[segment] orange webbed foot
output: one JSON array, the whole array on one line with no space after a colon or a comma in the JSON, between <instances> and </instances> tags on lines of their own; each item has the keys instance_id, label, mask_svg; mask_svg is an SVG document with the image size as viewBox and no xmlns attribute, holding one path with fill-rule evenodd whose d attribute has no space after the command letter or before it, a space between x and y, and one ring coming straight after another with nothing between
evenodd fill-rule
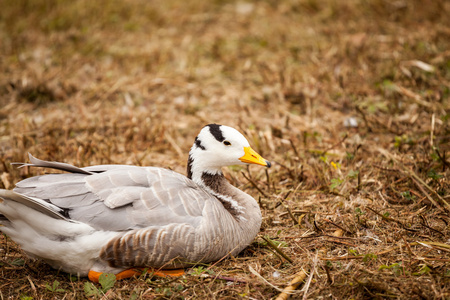
<instances>
[{"instance_id":1,"label":"orange webbed foot","mask_svg":"<svg viewBox=\"0 0 450 300\"><path fill-rule=\"evenodd\" d=\"M164 277L170 276L173 277L178 277L184 275L185 273L184 269L175 269L173 270L156 270L153 272L151 272L151 270L146 271L149 273L153 273L155 276Z\"/></svg>"},{"instance_id":2,"label":"orange webbed foot","mask_svg":"<svg viewBox=\"0 0 450 300\"><path fill-rule=\"evenodd\" d=\"M135 276L140 276L147 269L147 273L151 273L156 276L161 277L165 277L169 276L174 277L178 277L184 275L185 273L184 269L166 270L158 270L139 268L135 268L131 269L128 269L117 274L115 274L117 280L119 280L129 278ZM95 283L99 283L99 279L102 273L103 272L98 272L91 270L90 270L88 274L88 276L89 280Z\"/></svg>"}]
</instances>

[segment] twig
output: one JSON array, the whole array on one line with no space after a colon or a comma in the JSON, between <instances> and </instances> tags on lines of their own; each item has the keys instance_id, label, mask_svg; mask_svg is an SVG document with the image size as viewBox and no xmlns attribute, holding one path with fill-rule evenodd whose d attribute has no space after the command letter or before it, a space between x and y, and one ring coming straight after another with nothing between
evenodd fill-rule
<instances>
[{"instance_id":1,"label":"twig","mask_svg":"<svg viewBox=\"0 0 450 300\"><path fill-rule=\"evenodd\" d=\"M430 139L430 144L433 149L434 146L434 138L435 122L435 114L433 113L431 118L431 122Z\"/></svg>"},{"instance_id":2,"label":"twig","mask_svg":"<svg viewBox=\"0 0 450 300\"><path fill-rule=\"evenodd\" d=\"M404 236L402 234L401 238L402 236L402 239L404 242L408 251L409 257L410 255L410 261L413 257L414 256L410 246L407 242Z\"/></svg>"},{"instance_id":3,"label":"twig","mask_svg":"<svg viewBox=\"0 0 450 300\"><path fill-rule=\"evenodd\" d=\"M245 283L249 283L246 280L232 277L219 275L203 274L201 274L200 277L205 278L209 278L223 280L231 282Z\"/></svg>"},{"instance_id":4,"label":"twig","mask_svg":"<svg viewBox=\"0 0 450 300\"><path fill-rule=\"evenodd\" d=\"M379 216L384 220L394 222L402 226L403 229L413 232L417 232L417 230L412 229L408 228L400 221L390 217L384 215L378 212L371 208L372 207L367 206L367 210L368 209L373 212Z\"/></svg>"},{"instance_id":5,"label":"twig","mask_svg":"<svg viewBox=\"0 0 450 300\"><path fill-rule=\"evenodd\" d=\"M34 293L36 294L36 289L35 285L31 279L30 276L27 276L27 278Z\"/></svg>"},{"instance_id":6,"label":"twig","mask_svg":"<svg viewBox=\"0 0 450 300\"><path fill-rule=\"evenodd\" d=\"M296 219L295 218L290 209L288 205L285 205L286 210L287 210L289 215L293 221L295 225L299 225L299 221Z\"/></svg>"},{"instance_id":7,"label":"twig","mask_svg":"<svg viewBox=\"0 0 450 300\"><path fill-rule=\"evenodd\" d=\"M299 154L292 140L293 139L289 139L290 144L292 148L293 149L296 156L297 157L301 158L300 157Z\"/></svg>"},{"instance_id":8,"label":"twig","mask_svg":"<svg viewBox=\"0 0 450 300\"><path fill-rule=\"evenodd\" d=\"M325 241L330 242L340 244L346 245L350 247L358 247L356 246L358 245L347 242L338 240L335 239L339 237L327 236L322 236L325 237L330 237L335 238L334 240L328 239Z\"/></svg>"},{"instance_id":9,"label":"twig","mask_svg":"<svg viewBox=\"0 0 450 300\"><path fill-rule=\"evenodd\" d=\"M426 222L425 218L421 215L418 216L421 218L422 222L422 226L423 226L431 230L440 234L444 237L445 237L445 234L433 228L426 224Z\"/></svg>"},{"instance_id":10,"label":"twig","mask_svg":"<svg viewBox=\"0 0 450 300\"><path fill-rule=\"evenodd\" d=\"M357 185L357 191L360 192L361 186L361 170L358 170Z\"/></svg>"},{"instance_id":11,"label":"twig","mask_svg":"<svg viewBox=\"0 0 450 300\"><path fill-rule=\"evenodd\" d=\"M393 169L382 167L378 165L374 164L372 164L372 166L383 171L398 172L398 169Z\"/></svg>"},{"instance_id":12,"label":"twig","mask_svg":"<svg viewBox=\"0 0 450 300\"><path fill-rule=\"evenodd\" d=\"M303 210L291 210L291 213L294 214L306 214L310 213L314 214L314 212ZM279 214L278 217L282 217L285 216L289 214L288 212L283 212Z\"/></svg>"},{"instance_id":13,"label":"twig","mask_svg":"<svg viewBox=\"0 0 450 300\"><path fill-rule=\"evenodd\" d=\"M433 258L424 257L422 257L419 259L417 260L424 260L435 261L446 262L450 262L450 259Z\"/></svg>"},{"instance_id":14,"label":"twig","mask_svg":"<svg viewBox=\"0 0 450 300\"><path fill-rule=\"evenodd\" d=\"M343 138L338 142L333 145L322 152L321 155L323 156L330 150L334 148L345 141L348 138L348 134L345 134Z\"/></svg>"},{"instance_id":15,"label":"twig","mask_svg":"<svg viewBox=\"0 0 450 300\"><path fill-rule=\"evenodd\" d=\"M445 172L446 168L446 166L450 168L450 164L446 161L446 154L445 150L442 156L439 151L436 147L433 147L434 150L443 164L443 172Z\"/></svg>"},{"instance_id":16,"label":"twig","mask_svg":"<svg viewBox=\"0 0 450 300\"><path fill-rule=\"evenodd\" d=\"M277 300L287 300L289 297L299 286L305 279L307 275L305 271L304 272L303 270L296 274L296 276L282 292L281 295L280 293L276 299Z\"/></svg>"},{"instance_id":17,"label":"twig","mask_svg":"<svg viewBox=\"0 0 450 300\"><path fill-rule=\"evenodd\" d=\"M421 96L406 88L399 85L395 85L396 91L405 96L413 100L416 104L421 105L428 108L432 108L432 104L431 104L423 99Z\"/></svg>"},{"instance_id":18,"label":"twig","mask_svg":"<svg viewBox=\"0 0 450 300\"><path fill-rule=\"evenodd\" d=\"M365 257L363 256L354 256L346 255L348 256L334 257L329 258L327 257L321 257L319 258L320 260L329 261L349 260L358 259L362 259Z\"/></svg>"},{"instance_id":19,"label":"twig","mask_svg":"<svg viewBox=\"0 0 450 300\"><path fill-rule=\"evenodd\" d=\"M315 217L314 219L314 223L313 221L314 226L319 232L323 232L323 230L318 227Z\"/></svg>"},{"instance_id":20,"label":"twig","mask_svg":"<svg viewBox=\"0 0 450 300\"><path fill-rule=\"evenodd\" d=\"M429 195L419 183L418 181L413 178L411 178L412 180L420 190L433 205L439 209L441 209L442 210L438 203ZM447 203L446 201L445 203Z\"/></svg>"},{"instance_id":21,"label":"twig","mask_svg":"<svg viewBox=\"0 0 450 300\"><path fill-rule=\"evenodd\" d=\"M229 257L230 257L229 253L228 253L225 255L217 261L213 263L213 264L208 267L208 269L210 269L219 263L223 260ZM229 252L231 252L237 248L237 246L236 246Z\"/></svg>"},{"instance_id":22,"label":"twig","mask_svg":"<svg viewBox=\"0 0 450 300\"><path fill-rule=\"evenodd\" d=\"M333 237L340 237L342 236L344 231L341 229L336 230L333 234ZM327 250L327 249L324 245L323 247L319 249L319 253L323 255L325 255Z\"/></svg>"},{"instance_id":23,"label":"twig","mask_svg":"<svg viewBox=\"0 0 450 300\"><path fill-rule=\"evenodd\" d=\"M337 230L336 231L336 232L331 235L323 235L321 236L326 238L329 237L335 239L354 240L359 241L362 239L358 238L349 237L337 236L335 235L337 231L341 231L339 230L341 229ZM298 238L303 238L301 237L295 237Z\"/></svg>"},{"instance_id":24,"label":"twig","mask_svg":"<svg viewBox=\"0 0 450 300\"><path fill-rule=\"evenodd\" d=\"M442 243L436 242L428 242L430 241L421 242L417 241L419 242L414 242L409 245L412 245L423 244L427 245L436 246L440 247L445 248L448 250L450 250L450 245Z\"/></svg>"},{"instance_id":25,"label":"twig","mask_svg":"<svg viewBox=\"0 0 450 300\"><path fill-rule=\"evenodd\" d=\"M329 285L330 283L330 286L333 282L333 281L330 274L330 267L326 264L324 264L323 267L325 269L327 277L327 281Z\"/></svg>"},{"instance_id":26,"label":"twig","mask_svg":"<svg viewBox=\"0 0 450 300\"><path fill-rule=\"evenodd\" d=\"M333 225L338 228L344 232L348 233L352 233L350 232L339 225L335 223L330 220L326 219L322 219L325 221Z\"/></svg>"},{"instance_id":27,"label":"twig","mask_svg":"<svg viewBox=\"0 0 450 300\"><path fill-rule=\"evenodd\" d=\"M283 292L283 290L276 286L271 283L262 276L255 270L249 265L249 268L250 272L256 276L261 279L266 283L275 289L280 292ZM292 291L292 293L295 293L295 291Z\"/></svg>"},{"instance_id":28,"label":"twig","mask_svg":"<svg viewBox=\"0 0 450 300\"><path fill-rule=\"evenodd\" d=\"M290 211L294 214L305 214L322 215L332 215L335 213L329 212L322 212L316 211L298 210L292 210ZM285 212L283 212L279 214L278 217L282 217L287 215L289 213Z\"/></svg>"},{"instance_id":29,"label":"twig","mask_svg":"<svg viewBox=\"0 0 450 300\"><path fill-rule=\"evenodd\" d=\"M283 164L277 161L274 161L274 164L275 162L278 166L279 165L288 171L289 175L291 179L296 179L296 177L293 173L291 169Z\"/></svg>"},{"instance_id":30,"label":"twig","mask_svg":"<svg viewBox=\"0 0 450 300\"><path fill-rule=\"evenodd\" d=\"M269 197L265 192L261 190L258 186L253 180L246 176L244 172L241 172L244 177L245 178L250 182L252 186L258 190L265 198L269 198Z\"/></svg>"},{"instance_id":31,"label":"twig","mask_svg":"<svg viewBox=\"0 0 450 300\"><path fill-rule=\"evenodd\" d=\"M269 239L269 238L262 236L260 236L261 238L267 242L268 246L269 246L273 249L280 255L289 262L292 263L293 263L293 260L277 247L274 242Z\"/></svg>"},{"instance_id":32,"label":"twig","mask_svg":"<svg viewBox=\"0 0 450 300\"><path fill-rule=\"evenodd\" d=\"M378 290L386 292L388 294L380 294L378 293L374 295L379 295L385 298L386 297L393 297L397 298L396 293L390 290L389 287L382 283L373 282L369 280L366 280L362 281L357 278L354 276L353 275L353 280L363 287L367 287L369 291L370 290Z\"/></svg>"},{"instance_id":33,"label":"twig","mask_svg":"<svg viewBox=\"0 0 450 300\"><path fill-rule=\"evenodd\" d=\"M290 195L292 191L290 189L285 196L284 196L282 200L280 200L280 201L286 209L289 215L293 221L295 225L299 225L299 222L295 217L291 211L288 205L284 203L284 199L285 201L289 195Z\"/></svg>"},{"instance_id":34,"label":"twig","mask_svg":"<svg viewBox=\"0 0 450 300\"><path fill-rule=\"evenodd\" d=\"M362 109L358 106L355 106L356 111L362 115L363 120L365 124L368 129L369 132L373 132L373 131L367 119L365 114Z\"/></svg>"},{"instance_id":35,"label":"twig","mask_svg":"<svg viewBox=\"0 0 450 300\"><path fill-rule=\"evenodd\" d=\"M311 283L313 277L316 272L316 270L318 262L318 253L316 253L316 255L314 259L313 260L313 267L309 277L306 283L305 284L304 288L301 290L304 292L303 297L302 299L305 300L307 297L307 293Z\"/></svg>"}]
</instances>

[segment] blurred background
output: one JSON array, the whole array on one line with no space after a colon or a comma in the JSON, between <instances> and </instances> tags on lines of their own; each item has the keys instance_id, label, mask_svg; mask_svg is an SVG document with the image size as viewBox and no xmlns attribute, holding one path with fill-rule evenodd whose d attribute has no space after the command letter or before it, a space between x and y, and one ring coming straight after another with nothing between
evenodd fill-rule
<instances>
[{"instance_id":1,"label":"blurred background","mask_svg":"<svg viewBox=\"0 0 450 300\"><path fill-rule=\"evenodd\" d=\"M445 1L204 1L18 1L3 3L0 15L0 59L1 146L8 154L25 159L24 152L28 151L56 159L85 160L102 145L90 142L103 136L105 144L112 143L110 151L103 159L124 161L115 157L149 150L153 153L172 151L184 157L198 130L205 124L214 122L239 127L243 131L252 129L283 138L301 140L305 132L326 139L333 139L349 130L343 125L374 133L374 127L387 126L390 142L394 135L408 135L415 125L431 127L431 118L424 109L434 112L436 121L446 114L449 90L449 4Z\"/></svg>"},{"instance_id":2,"label":"blurred background","mask_svg":"<svg viewBox=\"0 0 450 300\"><path fill-rule=\"evenodd\" d=\"M262 156L276 164L269 171L236 167L226 171L227 178L259 200L265 216L262 232L295 238L306 232L317 232L314 221L295 225L278 201L283 198L292 210L322 212L321 218L329 218L326 212L335 212L333 222L347 228L351 237L362 236L372 220L388 236L386 244L370 244L375 249L399 240L397 223L384 222L377 214L365 209L367 204L392 213L402 210L407 221L418 209L446 207L449 198L450 82L450 2L442 0L357 0L215 1L79 0L2 1L0 14L0 187L10 189L18 180L44 171L14 168L10 163L27 161L28 152L42 159L61 161L81 166L111 163L162 166L185 174L187 154L199 130L208 123L225 124L239 129ZM317 282L315 297L323 294L367 296L361 285L321 288ZM314 252L316 244L298 244L292 243L286 251L297 258L304 249ZM424 295L448 295L448 286L438 284L433 290L424 278ZM393 294L412 293L411 282L418 279L410 275ZM448 242L448 225L436 220L439 240ZM349 268L335 278L341 282L354 282L352 275L359 269ZM443 274L449 273L448 264L432 265ZM431 210L427 223L432 225L440 210ZM420 262L410 263L410 274L420 271ZM318 218L319 228L337 229ZM365 267L378 274L379 263ZM260 295L275 295L277 291L269 288ZM282 285L287 281L280 278L272 281ZM305 255L297 264L309 263ZM348 248L341 245L335 254ZM366 222L360 219L365 212Z\"/></svg>"}]
</instances>

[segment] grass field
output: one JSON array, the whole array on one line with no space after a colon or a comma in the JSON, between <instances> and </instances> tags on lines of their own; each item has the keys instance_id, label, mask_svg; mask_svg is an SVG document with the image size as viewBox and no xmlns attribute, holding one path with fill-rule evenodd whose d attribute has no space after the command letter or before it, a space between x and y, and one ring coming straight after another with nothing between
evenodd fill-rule
<instances>
[{"instance_id":1,"label":"grass field","mask_svg":"<svg viewBox=\"0 0 450 300\"><path fill-rule=\"evenodd\" d=\"M38 169L18 169L9 163L26 161L28 152L39 158L83 166L112 163L161 166L185 174L188 151L201 127L209 123L225 124L239 129L262 156L274 163L272 169L232 167L225 170L226 178L259 201L263 216L262 229L254 242L238 256L188 269L186 275L177 279L153 278L149 275L116 282L109 286L91 285L86 278L77 278L51 268L44 263L28 259L18 245L0 233L0 299L157 299L275 299L294 278L301 281L292 299L450 299L450 293L450 2L443 0L379 0L193 1L17 0L2 2L0 12L0 188L12 189L16 181L44 172Z\"/></svg>"}]
</instances>

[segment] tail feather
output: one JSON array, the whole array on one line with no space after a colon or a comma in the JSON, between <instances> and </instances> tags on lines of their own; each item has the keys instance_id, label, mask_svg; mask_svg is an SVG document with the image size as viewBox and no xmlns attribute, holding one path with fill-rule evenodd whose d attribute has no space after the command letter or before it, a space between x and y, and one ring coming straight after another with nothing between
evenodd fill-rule
<instances>
[{"instance_id":1,"label":"tail feather","mask_svg":"<svg viewBox=\"0 0 450 300\"><path fill-rule=\"evenodd\" d=\"M45 161L37 158L36 158L29 153L29 158L31 163L13 163L15 164L19 164L21 168L22 167L26 166L39 167L50 168L64 171L72 173L78 173L88 175L96 174L83 169L82 169L66 163Z\"/></svg>"},{"instance_id":2,"label":"tail feather","mask_svg":"<svg viewBox=\"0 0 450 300\"><path fill-rule=\"evenodd\" d=\"M1 214L0 215L0 225L5 223L8 222L10 221L6 218L7 217Z\"/></svg>"},{"instance_id":3,"label":"tail feather","mask_svg":"<svg viewBox=\"0 0 450 300\"><path fill-rule=\"evenodd\" d=\"M63 216L64 211L55 205L51 204L39 199L37 199L20 194L13 191L0 189L0 204L4 201L13 201L19 203L35 210L39 212L55 219L58 219L70 221L70 220ZM0 206L0 212L2 212ZM2 215L0 213L0 219Z\"/></svg>"}]
</instances>

